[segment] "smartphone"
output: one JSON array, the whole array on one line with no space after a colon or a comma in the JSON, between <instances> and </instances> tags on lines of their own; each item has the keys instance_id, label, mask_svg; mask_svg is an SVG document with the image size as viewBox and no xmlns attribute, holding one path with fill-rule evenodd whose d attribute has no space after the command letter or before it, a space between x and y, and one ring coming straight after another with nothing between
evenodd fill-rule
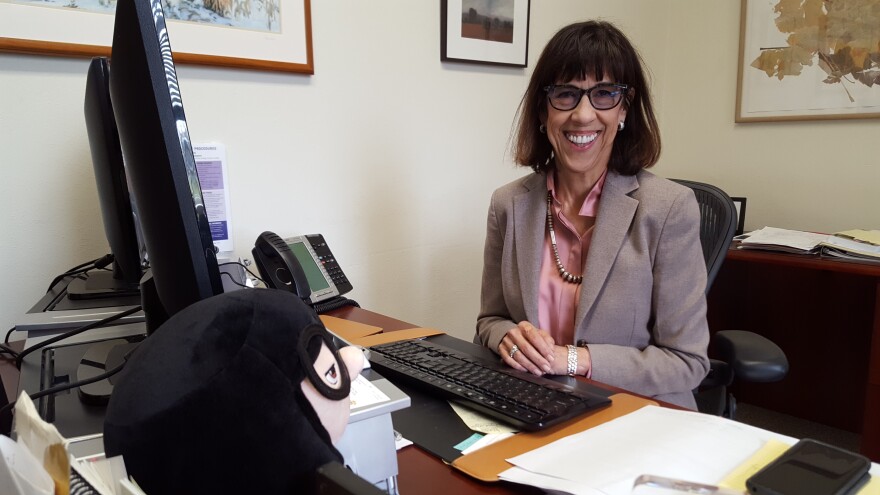
<instances>
[{"instance_id":1,"label":"smartphone","mask_svg":"<svg viewBox=\"0 0 880 495\"><path fill-rule=\"evenodd\" d=\"M844 495L854 493L869 479L870 461L864 456L811 439L805 439L800 441L775 460L746 480L746 485L750 493L756 495Z\"/></svg>"}]
</instances>

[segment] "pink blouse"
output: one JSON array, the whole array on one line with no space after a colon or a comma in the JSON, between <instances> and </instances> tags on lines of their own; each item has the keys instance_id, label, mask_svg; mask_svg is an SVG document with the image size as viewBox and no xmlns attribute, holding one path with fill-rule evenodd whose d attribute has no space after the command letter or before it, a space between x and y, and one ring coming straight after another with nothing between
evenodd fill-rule
<instances>
[{"instance_id":1,"label":"pink blouse","mask_svg":"<svg viewBox=\"0 0 880 495\"><path fill-rule=\"evenodd\" d=\"M549 233L549 229L545 229L545 236L539 286L539 328L548 331L558 345L574 344L574 322L581 285L564 281L558 272L553 254ZM566 270L575 275L585 274L587 269L585 264L591 241L594 225L580 236L561 211L561 205L556 196L553 174L547 174L547 186L552 195L554 228L559 256ZM597 218L599 202L607 173L607 169L588 194L579 212L581 216Z\"/></svg>"}]
</instances>

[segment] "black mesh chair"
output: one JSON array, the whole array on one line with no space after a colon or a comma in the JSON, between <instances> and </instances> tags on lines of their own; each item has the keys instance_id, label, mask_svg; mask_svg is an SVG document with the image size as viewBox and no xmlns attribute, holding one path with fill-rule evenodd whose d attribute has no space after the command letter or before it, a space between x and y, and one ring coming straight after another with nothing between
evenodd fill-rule
<instances>
[{"instance_id":1,"label":"black mesh chair","mask_svg":"<svg viewBox=\"0 0 880 495\"><path fill-rule=\"evenodd\" d=\"M726 391L735 379L747 382L774 382L784 379L788 370L788 361L783 351L769 339L752 332L737 330L722 330L714 333L710 344L711 354L718 358L711 359L711 371L694 393L699 411L734 418L736 407L735 398ZM676 182L693 189L700 209L700 235L707 272L707 294L723 262L732 239L737 221L735 207L729 196L719 188L708 184L685 180L672 179Z\"/></svg>"}]
</instances>

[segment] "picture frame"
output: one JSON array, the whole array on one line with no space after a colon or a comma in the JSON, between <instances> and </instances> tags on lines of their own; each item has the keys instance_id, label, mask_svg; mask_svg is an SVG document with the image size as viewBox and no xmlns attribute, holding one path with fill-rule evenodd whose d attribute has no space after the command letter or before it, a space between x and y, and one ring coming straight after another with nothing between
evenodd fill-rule
<instances>
[{"instance_id":1,"label":"picture frame","mask_svg":"<svg viewBox=\"0 0 880 495\"><path fill-rule=\"evenodd\" d=\"M740 39L735 122L742 123L750 122L879 118L880 114L880 51L877 44L875 25L880 24L880 0L861 0L846 2L824 2L818 15L814 12L804 13L802 2L784 2L780 0L741 0Z\"/></svg>"},{"instance_id":2,"label":"picture frame","mask_svg":"<svg viewBox=\"0 0 880 495\"><path fill-rule=\"evenodd\" d=\"M735 233L733 234L736 236L742 235L744 232L744 223L746 211L747 198L743 197L731 197L735 207L737 220Z\"/></svg>"},{"instance_id":3,"label":"picture frame","mask_svg":"<svg viewBox=\"0 0 880 495\"><path fill-rule=\"evenodd\" d=\"M179 21L166 6L166 21L176 63L182 63L308 74L314 74L311 29L310 0L269 0L257 3L240 0L199 1L198 7L205 10L210 3L218 10L227 11L227 17L216 15L201 15L202 22ZM115 2L105 1L92 10L66 7L64 0L0 0L0 50L20 53L86 57L110 56L113 32ZM194 2L190 0L176 0L175 7Z\"/></svg>"},{"instance_id":4,"label":"picture frame","mask_svg":"<svg viewBox=\"0 0 880 495\"><path fill-rule=\"evenodd\" d=\"M472 63L525 68L528 63L528 45L530 14L530 0L441 0L441 61Z\"/></svg>"}]
</instances>

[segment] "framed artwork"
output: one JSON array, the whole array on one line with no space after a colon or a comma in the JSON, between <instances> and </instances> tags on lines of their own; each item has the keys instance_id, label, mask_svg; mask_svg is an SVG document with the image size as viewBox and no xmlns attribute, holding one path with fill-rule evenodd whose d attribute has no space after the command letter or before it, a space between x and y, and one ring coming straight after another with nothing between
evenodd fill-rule
<instances>
[{"instance_id":1,"label":"framed artwork","mask_svg":"<svg viewBox=\"0 0 880 495\"><path fill-rule=\"evenodd\" d=\"M880 118L880 28L880 0L852 0L840 2L813 0L792 2L784 0L741 0L741 28L736 109L736 122L872 118Z\"/></svg>"},{"instance_id":2,"label":"framed artwork","mask_svg":"<svg viewBox=\"0 0 880 495\"><path fill-rule=\"evenodd\" d=\"M519 67L527 67L530 0L441 0L441 61L451 61Z\"/></svg>"},{"instance_id":3,"label":"framed artwork","mask_svg":"<svg viewBox=\"0 0 880 495\"><path fill-rule=\"evenodd\" d=\"M733 202L736 210L737 221L736 228L734 235L742 235L744 232L744 221L746 212L746 208L747 198L743 197L730 197Z\"/></svg>"},{"instance_id":4,"label":"framed artwork","mask_svg":"<svg viewBox=\"0 0 880 495\"><path fill-rule=\"evenodd\" d=\"M310 10L310 0L162 0L175 62L313 74ZM0 50L26 53L74 56L110 56L116 0L0 0Z\"/></svg>"}]
</instances>

